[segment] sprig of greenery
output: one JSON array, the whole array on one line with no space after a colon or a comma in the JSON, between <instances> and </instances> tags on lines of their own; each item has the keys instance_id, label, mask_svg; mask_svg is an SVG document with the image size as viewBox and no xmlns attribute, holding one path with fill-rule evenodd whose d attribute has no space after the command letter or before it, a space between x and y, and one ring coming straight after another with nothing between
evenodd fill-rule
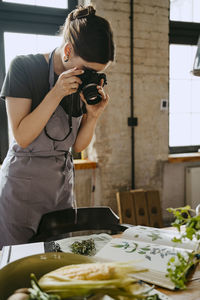
<instances>
[{"instance_id":1,"label":"sprig of greenery","mask_svg":"<svg viewBox=\"0 0 200 300\"><path fill-rule=\"evenodd\" d=\"M42 291L38 283L35 275L33 274L31 274L31 288L28 289L29 293L29 300L60 300L61 298L57 295L50 295Z\"/></svg>"},{"instance_id":2,"label":"sprig of greenery","mask_svg":"<svg viewBox=\"0 0 200 300\"><path fill-rule=\"evenodd\" d=\"M188 204L187 206L173 209L174 208L168 208L167 210L174 215L175 219L175 221L171 224L172 226L177 228L178 231L181 232L181 226L185 225L185 230L183 234L181 234L180 238L174 238L173 241L176 242L180 242L180 243L186 238L190 239L188 240L193 240L195 237L198 241L200 238L200 215L191 216L193 215L191 214L196 212L192 209L191 208Z\"/></svg>"},{"instance_id":3,"label":"sprig of greenery","mask_svg":"<svg viewBox=\"0 0 200 300\"><path fill-rule=\"evenodd\" d=\"M173 257L169 260L168 265L169 266L167 269L168 273L166 276L170 278L173 283L175 284L176 288L182 289L186 289L187 277L189 269L195 265L198 262L195 257L194 253L190 253L186 254L189 255L186 257L180 253L177 253L177 257Z\"/></svg>"},{"instance_id":4,"label":"sprig of greenery","mask_svg":"<svg viewBox=\"0 0 200 300\"><path fill-rule=\"evenodd\" d=\"M181 234L179 238L175 237L172 240L173 242L180 243L187 238L187 239L191 240L195 239L200 241L200 215L191 216L196 212L188 205L187 206L178 208L168 208L167 210L174 215L175 221L171 225L176 228L181 233L181 226L184 225L185 229L183 233ZM168 272L166 276L170 278L172 282L174 282L175 286L180 289L185 289L186 287L188 270L200 261L199 256L200 252L199 248L196 252L194 251L190 253L187 253L188 257L186 257L180 253L177 253L177 257L172 257L169 261L167 270Z\"/></svg>"},{"instance_id":5,"label":"sprig of greenery","mask_svg":"<svg viewBox=\"0 0 200 300\"><path fill-rule=\"evenodd\" d=\"M147 296L148 297L144 300L161 300L158 294L153 294L155 295Z\"/></svg>"}]
</instances>

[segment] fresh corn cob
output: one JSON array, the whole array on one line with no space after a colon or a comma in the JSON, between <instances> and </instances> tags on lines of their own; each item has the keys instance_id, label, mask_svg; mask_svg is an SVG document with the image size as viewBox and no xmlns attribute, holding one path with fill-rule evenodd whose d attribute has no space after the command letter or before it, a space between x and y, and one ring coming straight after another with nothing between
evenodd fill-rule
<instances>
[{"instance_id":1,"label":"fresh corn cob","mask_svg":"<svg viewBox=\"0 0 200 300\"><path fill-rule=\"evenodd\" d=\"M70 297L85 297L98 294L109 295L113 297L123 296L126 297L130 297L133 299L144 299L143 295L146 290L144 291L143 287L132 277L130 275L136 272L144 270L134 268L130 263L120 262L115 263L95 263L72 265L66 266L53 271L41 277L38 283L42 290L47 293L51 293L59 295L63 299Z\"/></svg>"},{"instance_id":2,"label":"fresh corn cob","mask_svg":"<svg viewBox=\"0 0 200 300\"><path fill-rule=\"evenodd\" d=\"M123 263L103 263L97 262L99 263L94 263L78 264L65 266L51 272L43 276L40 281L42 282L43 278L52 277L58 277L62 276L64 278L68 280L104 280L120 278L124 276L125 274L129 273L135 273L137 269L130 265L131 264Z\"/></svg>"}]
</instances>

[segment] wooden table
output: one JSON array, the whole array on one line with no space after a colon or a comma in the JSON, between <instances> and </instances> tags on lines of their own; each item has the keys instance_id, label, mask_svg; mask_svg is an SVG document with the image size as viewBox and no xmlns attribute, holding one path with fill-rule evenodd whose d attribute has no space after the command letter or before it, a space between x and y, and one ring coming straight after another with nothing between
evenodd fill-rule
<instances>
[{"instance_id":1,"label":"wooden table","mask_svg":"<svg viewBox=\"0 0 200 300\"><path fill-rule=\"evenodd\" d=\"M164 294L167 295L172 299L175 300L200 300L200 264L199 264L191 276L187 285L187 289L185 290L181 290L173 291L163 288L157 287L155 288ZM120 233L119 235L115 235L114 237L120 237L121 235ZM2 254L0 250L0 259Z\"/></svg>"}]
</instances>

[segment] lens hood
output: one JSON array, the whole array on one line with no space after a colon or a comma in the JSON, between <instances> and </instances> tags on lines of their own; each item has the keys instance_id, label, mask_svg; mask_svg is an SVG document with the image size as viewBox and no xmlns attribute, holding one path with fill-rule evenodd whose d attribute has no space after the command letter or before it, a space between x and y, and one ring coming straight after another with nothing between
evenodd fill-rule
<instances>
[{"instance_id":1,"label":"lens hood","mask_svg":"<svg viewBox=\"0 0 200 300\"><path fill-rule=\"evenodd\" d=\"M97 84L93 83L86 85L82 90L84 96L86 100L89 105L94 105L98 103L102 100L102 96L98 93L97 86Z\"/></svg>"}]
</instances>

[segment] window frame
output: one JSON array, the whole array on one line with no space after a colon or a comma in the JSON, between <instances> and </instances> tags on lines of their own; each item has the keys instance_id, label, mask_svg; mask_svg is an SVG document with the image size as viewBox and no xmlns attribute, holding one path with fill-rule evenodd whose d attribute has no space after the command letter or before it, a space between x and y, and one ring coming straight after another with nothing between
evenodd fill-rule
<instances>
[{"instance_id":1,"label":"window frame","mask_svg":"<svg viewBox=\"0 0 200 300\"><path fill-rule=\"evenodd\" d=\"M173 21L169 21L169 46L170 44L193 45L197 45L199 36L200 34L200 23L191 22ZM183 153L187 153L198 152L200 148L200 145L192 145L190 146L178 146L170 147L169 145L169 152L170 154Z\"/></svg>"},{"instance_id":2,"label":"window frame","mask_svg":"<svg viewBox=\"0 0 200 300\"><path fill-rule=\"evenodd\" d=\"M59 33L59 29L64 23L67 16L78 4L78 0L68 0L68 9L55 8L21 4L4 2L0 0L0 59L1 63L0 74L0 90L1 90L5 76L5 69L4 36L4 32L8 32L27 33L34 34L55 35ZM9 144L8 139L8 125L6 113L5 103L2 99L0 102L0 118L1 122L0 139L0 163L2 163L7 153ZM14 52L14 46L13 49Z\"/></svg>"}]
</instances>

